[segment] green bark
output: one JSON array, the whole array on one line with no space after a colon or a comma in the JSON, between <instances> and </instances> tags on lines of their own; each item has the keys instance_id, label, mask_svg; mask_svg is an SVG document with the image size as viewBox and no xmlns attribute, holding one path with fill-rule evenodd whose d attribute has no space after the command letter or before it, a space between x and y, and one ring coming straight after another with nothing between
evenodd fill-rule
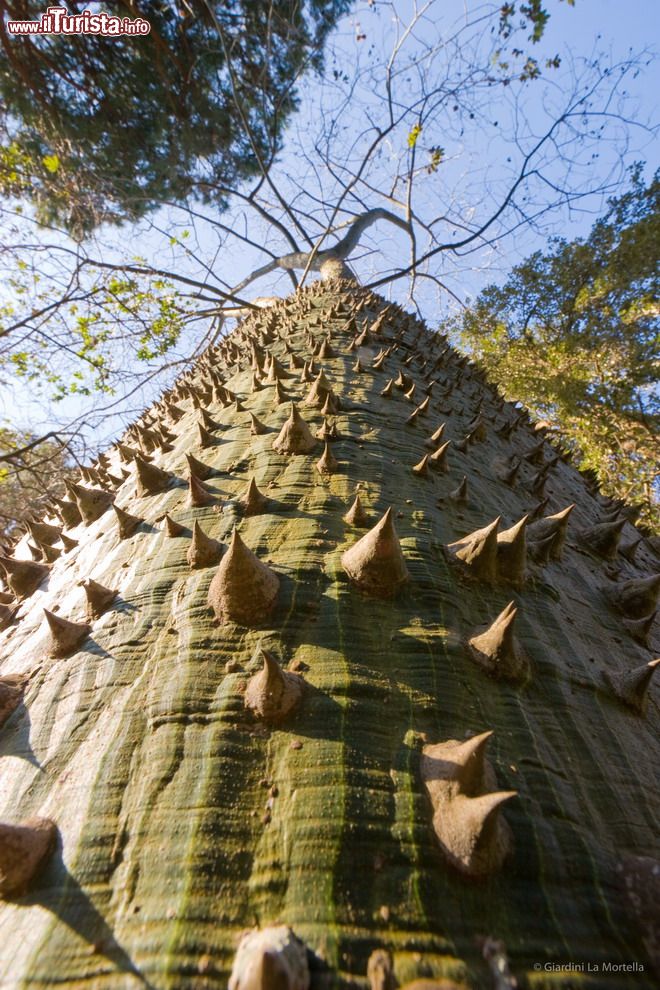
<instances>
[{"instance_id":1,"label":"green bark","mask_svg":"<svg viewBox=\"0 0 660 990\"><path fill-rule=\"evenodd\" d=\"M651 685L645 716L620 703L602 676L640 667L653 655L632 637L606 592L618 581L648 576L658 566L647 543L608 562L588 549L579 533L602 519L605 504L562 459L548 471L546 515L575 502L561 558L542 565L529 560L522 586L480 581L445 547L502 515L501 532L536 504L529 482L538 467L525 461L512 486L499 480L493 461L529 450L540 437L522 420L507 439L494 430L515 411L422 325L364 289L336 282L305 289L260 317L260 325L275 331L264 345L287 366L286 346L308 360L310 327L317 342L329 333L333 356L316 358L341 402L333 451L339 470L324 477L314 467L322 452L284 456L271 448L291 406L274 402L274 384L252 392L248 333L258 325L254 316L200 366L192 379L205 390L213 368L246 409L205 400L217 444L201 449L191 397L176 400L186 413L174 426L173 450L153 453L153 463L185 480L187 452L215 469L205 482L217 503L193 509L182 480L159 494L137 497L134 473L117 490L117 504L145 522L121 540L114 511L65 532L79 543L54 563L47 582L23 602L17 620L1 635L0 674L32 673L23 700L0 729L0 821L17 822L36 815L56 821L60 839L54 854L23 897L0 906L0 985L4 988L201 988L226 986L239 935L253 925L289 924L314 955L312 987L366 986L367 958L376 947L391 951L399 984L425 976L445 977L466 988L491 986L477 939L489 935L505 942L513 972L529 988L652 988L650 918L637 918L625 888L642 856L658 859L658 704ZM494 729L488 753L498 790L519 792L501 811L514 840L502 869L476 882L448 864L432 827L433 810L420 774L421 746L465 737ZM259 629L217 623L206 602L216 565L192 570L186 559L194 520L227 548L233 528L281 581L275 608ZM342 520L358 489L373 526L391 504L410 580L393 599L370 598L347 580L340 556L365 533ZM260 667L259 646L305 677L302 705L279 725L261 723L243 703L247 681ZM517 604L516 635L530 665L526 680L510 681L487 676L466 643L513 600ZM59 660L46 656L43 605L69 620L85 621L85 597L79 582L88 577L120 593L74 654ZM465 451L449 447L447 473L413 474L439 422L448 422L442 440L461 441L480 409L482 419ZM252 475L270 502L262 513L244 518L239 502ZM411 403L396 386L387 397L379 393L402 370L418 384ZM349 341L380 314L385 318L372 340L348 352ZM592 973L534 971L545 963L601 966ZM280 385L298 403L309 390L296 373ZM428 382L437 377L428 408L406 425ZM467 503L445 498L465 474L469 482ZM314 434L324 420L319 410L298 404ZM605 963L638 963L644 972L603 972ZM163 513L187 527L183 535L167 536ZM381 347L396 346L376 371L370 365ZM270 428L251 436L249 411ZM116 452L110 452L110 473L121 474ZM638 534L625 522L622 545Z\"/></svg>"}]
</instances>

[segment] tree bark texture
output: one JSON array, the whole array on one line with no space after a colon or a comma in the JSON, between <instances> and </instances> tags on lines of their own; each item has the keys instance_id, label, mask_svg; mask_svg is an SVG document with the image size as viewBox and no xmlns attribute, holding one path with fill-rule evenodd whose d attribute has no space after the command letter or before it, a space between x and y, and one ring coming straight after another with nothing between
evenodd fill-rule
<instances>
[{"instance_id":1,"label":"tree bark texture","mask_svg":"<svg viewBox=\"0 0 660 990\"><path fill-rule=\"evenodd\" d=\"M658 912L660 716L651 667L654 632L638 625L652 610L658 559L637 532L475 369L414 318L347 279L315 284L248 318L127 433L80 486L107 490L136 523L124 522L100 495L84 521L64 529L67 547L54 540L45 578L22 597L0 636L0 674L14 691L0 728L0 821L14 825L37 818L55 822L54 849L21 887L0 901L0 987L196 990L226 986L239 940L245 930L287 924L308 948L312 988L366 987L368 958L378 948L391 953L394 986L427 977L471 990L493 985L478 940L501 939L520 984L532 988L652 988L659 954ZM274 604L244 625L208 607L209 585L238 539L279 579ZM461 792L448 748L490 730L483 773ZM384 518L367 565L384 582L376 595L365 590L342 556ZM273 448L293 403L315 440L308 453L281 453ZM286 701L269 713L268 677L252 680L262 669L302 679L283 683ZM474 819L481 871L460 860ZM118 594L90 609L83 580ZM65 647L42 610L92 630L67 628ZM343 520L357 492L367 519L361 528ZM204 544L189 563L194 522L221 547ZM526 516L513 551L495 540ZM398 543L408 578L388 584ZM492 812L471 800L517 791ZM268 502L243 506L251 477ZM591 963L591 973L550 969ZM502 517L491 533L460 543ZM638 964L635 972L612 971L611 964ZM542 524L574 503L570 516ZM13 557L29 558L25 537Z\"/></svg>"}]
</instances>

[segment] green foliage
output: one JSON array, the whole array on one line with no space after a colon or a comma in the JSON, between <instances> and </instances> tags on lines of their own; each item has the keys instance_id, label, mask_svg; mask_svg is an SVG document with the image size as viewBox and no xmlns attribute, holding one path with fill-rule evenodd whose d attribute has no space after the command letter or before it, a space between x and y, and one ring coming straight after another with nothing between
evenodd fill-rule
<instances>
[{"instance_id":1,"label":"green foliage","mask_svg":"<svg viewBox=\"0 0 660 990\"><path fill-rule=\"evenodd\" d=\"M71 477L74 472L74 464L65 441L55 437L43 439L30 446L39 439L31 433L0 425L0 535L11 536L14 530L32 513L43 514L45 503L50 496L62 496L65 492L63 481L65 477Z\"/></svg>"},{"instance_id":2,"label":"green foliage","mask_svg":"<svg viewBox=\"0 0 660 990\"><path fill-rule=\"evenodd\" d=\"M320 68L325 36L350 5L348 0L272 0L266 9L260 0L243 0L231 4L193 0L182 6L170 0L146 5L152 33L142 37L36 35L14 38L2 31L0 54L0 119L6 137L0 150L0 186L31 198L44 222L58 221L80 236L104 222L138 218L165 201L182 199L203 187L207 197L221 204L224 187L257 172L257 154L269 165L278 150L285 123L296 105L295 83L308 64ZM3 17L37 19L45 9L41 0L14 0L4 5ZM135 16L135 4L119 1L110 12Z\"/></svg>"},{"instance_id":3,"label":"green foliage","mask_svg":"<svg viewBox=\"0 0 660 990\"><path fill-rule=\"evenodd\" d=\"M499 34L506 42L518 27L529 31L528 40L534 45L541 41L550 16L542 5L541 0L531 0L526 3L504 3L500 9ZM523 60L517 77L522 83L539 78L542 73L538 60L530 55L526 55L521 49L513 48L510 55L516 60ZM511 63L502 59L502 51L498 50L494 56L493 62L503 73L509 73L512 68ZM561 62L559 54L545 60L545 69L559 69ZM568 6L575 6L575 0L566 0ZM519 21L513 23L517 15Z\"/></svg>"},{"instance_id":4,"label":"green foliage","mask_svg":"<svg viewBox=\"0 0 660 990\"><path fill-rule=\"evenodd\" d=\"M427 167L427 172L430 174L437 171L445 156L445 149L437 146L429 149L430 159L429 165Z\"/></svg>"},{"instance_id":5,"label":"green foliage","mask_svg":"<svg viewBox=\"0 0 660 990\"><path fill-rule=\"evenodd\" d=\"M0 190L4 196L9 197L20 196L29 192L30 184L30 177L34 170L34 164L31 157L20 147L16 141L12 141L0 147Z\"/></svg>"},{"instance_id":6,"label":"green foliage","mask_svg":"<svg viewBox=\"0 0 660 990\"><path fill-rule=\"evenodd\" d=\"M412 128L408 135L407 142L408 146L411 150L415 148L418 139L422 131L422 126L419 124L415 124Z\"/></svg>"},{"instance_id":7,"label":"green foliage","mask_svg":"<svg viewBox=\"0 0 660 990\"><path fill-rule=\"evenodd\" d=\"M0 370L58 402L70 395L90 396L95 393L115 394L122 368L137 361L148 362L163 356L177 344L188 320L195 315L196 307L184 297L175 293L174 285L166 278L122 273L121 268L109 275L105 269L96 271L90 266L72 292L64 295L28 263L19 259L15 272L5 283L11 300L0 306ZM41 332L47 321L48 332Z\"/></svg>"},{"instance_id":8,"label":"green foliage","mask_svg":"<svg viewBox=\"0 0 660 990\"><path fill-rule=\"evenodd\" d=\"M595 470L605 490L643 506L644 520L656 529L660 522L657 496L659 455L660 399L657 388L659 357L658 315L659 311L658 248L660 241L660 179L657 173L648 186L643 185L640 167L634 168L630 191L611 201L607 214L595 224L587 238L570 241L555 239L546 253L537 252L515 268L503 286L490 285L451 327L510 399L520 400L539 418L550 421L574 452L582 466Z\"/></svg>"},{"instance_id":9,"label":"green foliage","mask_svg":"<svg viewBox=\"0 0 660 990\"><path fill-rule=\"evenodd\" d=\"M517 14L522 27L530 31L528 38L532 43L538 43L543 35L550 16L543 6L541 0L529 0L529 2L518 3L512 2L503 4L500 10L500 18L499 31L504 38L508 38L514 30L514 19ZM569 6L575 6L575 0L566 0Z\"/></svg>"}]
</instances>

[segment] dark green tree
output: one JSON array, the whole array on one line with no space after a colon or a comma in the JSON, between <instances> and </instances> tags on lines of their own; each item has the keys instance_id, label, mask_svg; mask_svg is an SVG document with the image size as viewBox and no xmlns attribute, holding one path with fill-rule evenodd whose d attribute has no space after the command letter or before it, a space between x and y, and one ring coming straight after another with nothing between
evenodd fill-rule
<instances>
[{"instance_id":1,"label":"dark green tree","mask_svg":"<svg viewBox=\"0 0 660 990\"><path fill-rule=\"evenodd\" d=\"M203 195L205 180L211 180L214 200L222 199L222 186L267 169L278 152L285 123L297 104L296 81L307 67L321 68L324 38L350 5L350 0L242 0L230 4L200 0L144 2L121 0L104 6L108 12L130 17L143 16L152 28L148 36L51 35L11 36L0 19L0 123L4 132L3 171L35 202L43 220L57 220L81 235L101 223L138 218L165 200L181 200L193 191ZM5 18L37 19L46 6L39 0L15 0L2 5ZM81 13L87 4L68 3L71 13Z\"/></svg>"},{"instance_id":2,"label":"dark green tree","mask_svg":"<svg viewBox=\"0 0 660 990\"><path fill-rule=\"evenodd\" d=\"M659 517L657 498L659 455L660 404L657 387L659 353L658 320L659 305L658 248L660 241L660 183L658 174L645 186L639 166L633 170L631 186L625 194L611 201L606 215L595 224L587 238L571 240L555 239L546 253L537 252L513 269L503 286L490 285L453 324L462 341L509 397L522 401L538 418L549 421L572 449L583 467L595 471L605 491L641 505L645 520L657 528Z\"/></svg>"}]
</instances>

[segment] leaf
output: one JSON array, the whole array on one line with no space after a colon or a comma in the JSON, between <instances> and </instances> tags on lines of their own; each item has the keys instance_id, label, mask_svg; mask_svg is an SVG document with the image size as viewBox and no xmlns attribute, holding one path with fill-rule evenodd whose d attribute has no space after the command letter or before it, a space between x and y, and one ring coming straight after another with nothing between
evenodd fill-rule
<instances>
[{"instance_id":1,"label":"leaf","mask_svg":"<svg viewBox=\"0 0 660 990\"><path fill-rule=\"evenodd\" d=\"M413 150L417 142L418 138L422 131L422 126L419 124L415 124L408 135L407 142L409 148Z\"/></svg>"},{"instance_id":2,"label":"leaf","mask_svg":"<svg viewBox=\"0 0 660 990\"><path fill-rule=\"evenodd\" d=\"M42 162L48 172L52 174L56 173L59 169L60 165L59 157L55 154L51 155L47 155L42 158Z\"/></svg>"},{"instance_id":3,"label":"leaf","mask_svg":"<svg viewBox=\"0 0 660 990\"><path fill-rule=\"evenodd\" d=\"M427 171L429 174L437 171L438 168L444 159L445 155L445 149L437 146L430 149L431 157L431 161L427 167Z\"/></svg>"}]
</instances>

